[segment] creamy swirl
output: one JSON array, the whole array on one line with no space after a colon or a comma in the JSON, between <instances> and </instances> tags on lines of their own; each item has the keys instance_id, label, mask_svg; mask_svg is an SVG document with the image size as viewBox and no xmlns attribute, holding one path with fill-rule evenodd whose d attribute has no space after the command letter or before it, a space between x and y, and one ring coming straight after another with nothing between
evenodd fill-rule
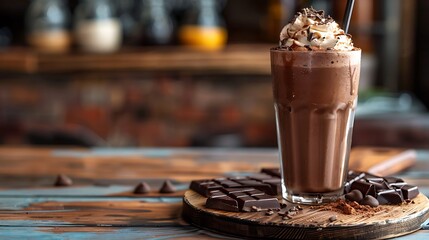
<instances>
[{"instance_id":1,"label":"creamy swirl","mask_svg":"<svg viewBox=\"0 0 429 240\"><path fill-rule=\"evenodd\" d=\"M296 15L292 21L283 28L280 34L280 46L293 50L304 47L309 49L349 51L354 49L353 43L350 35L345 33L333 19L330 16L324 17L324 11L317 11L312 8L305 8Z\"/></svg>"}]
</instances>

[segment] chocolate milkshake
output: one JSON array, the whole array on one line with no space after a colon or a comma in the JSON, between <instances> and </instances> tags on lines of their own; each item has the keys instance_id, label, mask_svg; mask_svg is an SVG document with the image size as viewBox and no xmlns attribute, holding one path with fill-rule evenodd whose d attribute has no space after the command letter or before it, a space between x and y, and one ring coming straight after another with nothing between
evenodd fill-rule
<instances>
[{"instance_id":1,"label":"chocolate milkshake","mask_svg":"<svg viewBox=\"0 0 429 240\"><path fill-rule=\"evenodd\" d=\"M286 25L281 34L280 46L271 50L271 60L273 80L273 89L282 177L283 197L288 200L294 202L314 204L331 201L340 196L343 191L348 162L355 108L357 103L357 97L360 67L360 57L361 51L353 46L350 36L345 34L330 17L325 17L323 12L312 9L303 9L290 24Z\"/></svg>"}]
</instances>

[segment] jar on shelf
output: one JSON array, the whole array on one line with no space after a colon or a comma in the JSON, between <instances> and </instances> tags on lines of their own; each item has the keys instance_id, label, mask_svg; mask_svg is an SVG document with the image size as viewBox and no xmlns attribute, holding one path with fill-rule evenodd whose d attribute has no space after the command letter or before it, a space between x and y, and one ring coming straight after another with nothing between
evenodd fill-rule
<instances>
[{"instance_id":1,"label":"jar on shelf","mask_svg":"<svg viewBox=\"0 0 429 240\"><path fill-rule=\"evenodd\" d=\"M204 50L217 50L222 48L225 46L227 39L227 32L224 26L224 22L219 11L221 9L223 1L209 0L195 0L193 5L189 11L183 24L179 29L178 34L179 39L182 44Z\"/></svg>"},{"instance_id":2,"label":"jar on shelf","mask_svg":"<svg viewBox=\"0 0 429 240\"><path fill-rule=\"evenodd\" d=\"M54 53L67 51L71 44L71 37L69 29L70 25L70 13L66 5L63 0L33 0L27 10L25 19L26 31L26 39L29 45L40 51Z\"/></svg>"},{"instance_id":3,"label":"jar on shelf","mask_svg":"<svg viewBox=\"0 0 429 240\"><path fill-rule=\"evenodd\" d=\"M164 0L140 0L139 4L140 8L139 7L138 22L139 20L137 31L143 45L163 45L171 43L173 35L173 25L172 20L170 17Z\"/></svg>"},{"instance_id":4,"label":"jar on shelf","mask_svg":"<svg viewBox=\"0 0 429 240\"><path fill-rule=\"evenodd\" d=\"M76 43L83 51L98 53L106 53L118 50L122 42L122 30L120 21L116 14L113 6L109 0L81 0L78 5L75 12L74 27Z\"/></svg>"}]
</instances>

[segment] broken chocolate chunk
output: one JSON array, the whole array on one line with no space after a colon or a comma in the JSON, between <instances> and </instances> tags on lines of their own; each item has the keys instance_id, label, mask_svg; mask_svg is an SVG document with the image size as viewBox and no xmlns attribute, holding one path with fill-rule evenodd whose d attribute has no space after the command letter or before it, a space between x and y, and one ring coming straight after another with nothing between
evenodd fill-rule
<instances>
[{"instance_id":1,"label":"broken chocolate chunk","mask_svg":"<svg viewBox=\"0 0 429 240\"><path fill-rule=\"evenodd\" d=\"M391 188L384 180L380 181L382 182L369 180L368 182L372 184L374 187L376 192L387 190L391 189Z\"/></svg>"},{"instance_id":2,"label":"broken chocolate chunk","mask_svg":"<svg viewBox=\"0 0 429 240\"><path fill-rule=\"evenodd\" d=\"M349 171L347 177L347 182L345 184L344 188L345 193L347 193L351 191L351 187L352 183L361 179L365 176L365 173L361 172Z\"/></svg>"},{"instance_id":3,"label":"broken chocolate chunk","mask_svg":"<svg viewBox=\"0 0 429 240\"><path fill-rule=\"evenodd\" d=\"M419 192L418 188L409 184L405 183L403 179L395 177L381 177L366 173L361 173L353 171L350 171L348 175L344 190L346 198L350 197L350 193L354 190L358 190L362 192L363 197L372 196L376 198L379 202L379 204L397 204L401 203L405 200L414 198L418 196Z\"/></svg>"},{"instance_id":4,"label":"broken chocolate chunk","mask_svg":"<svg viewBox=\"0 0 429 240\"><path fill-rule=\"evenodd\" d=\"M399 204L403 202L403 199L401 195L395 190L391 189L391 190L382 191L377 193L377 199L380 203L381 204Z\"/></svg>"},{"instance_id":5,"label":"broken chocolate chunk","mask_svg":"<svg viewBox=\"0 0 429 240\"><path fill-rule=\"evenodd\" d=\"M362 179L357 181L356 181L351 184L351 190L358 190L364 195L362 196L370 195L375 196L376 194L375 188L373 184L369 183Z\"/></svg>"},{"instance_id":6,"label":"broken chocolate chunk","mask_svg":"<svg viewBox=\"0 0 429 240\"><path fill-rule=\"evenodd\" d=\"M400 190L401 190L402 194L404 199L412 199L416 197L419 193L417 186L407 185L403 185L405 186L402 186Z\"/></svg>"}]
</instances>

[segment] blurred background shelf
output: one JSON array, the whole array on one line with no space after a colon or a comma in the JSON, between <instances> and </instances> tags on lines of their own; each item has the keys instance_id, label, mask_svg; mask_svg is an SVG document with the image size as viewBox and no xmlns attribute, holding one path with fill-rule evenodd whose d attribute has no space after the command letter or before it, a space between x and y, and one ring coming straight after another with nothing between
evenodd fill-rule
<instances>
[{"instance_id":1,"label":"blurred background shelf","mask_svg":"<svg viewBox=\"0 0 429 240\"><path fill-rule=\"evenodd\" d=\"M323 10L341 23L346 0L279 0L259 1L237 0L104 0L96 1L74 0L19 0L15 1L0 1L0 144L17 145L23 144L93 146L169 146L276 147L276 137L270 71L269 49L277 44L280 30L300 8L310 6ZM361 0L356 2L350 29L354 44L363 50L360 83L359 103L353 141L357 145L369 145L429 148L429 93L429 80L427 32L429 0ZM97 21L95 16L83 16L80 6L95 2L107 4L118 14L110 15L110 20L121 20L123 41L108 53L100 54L90 53L94 48L85 48L83 43L92 37L76 38L80 22L91 28L90 35L101 44L117 38L119 33L107 36L85 20ZM216 17L208 20L218 33L206 38L193 32L187 35L181 31L187 26L207 26L194 17L192 22L188 19L195 11L208 13L200 16ZM199 44L218 41L216 51L200 51L185 46L194 46L182 36L190 36L194 40L195 35L199 36ZM57 16L63 16L62 32L58 33L58 24L46 14L50 8L30 8L38 2L45 6L57 6ZM51 54L41 53L48 47L54 48L62 43L66 53ZM159 25L162 32L170 34L168 44L151 26ZM37 33L53 33L57 34L54 40L48 34L37 41ZM39 24L40 19L55 26ZM157 15L147 10L157 8ZM113 29L111 23L102 28ZM173 28L166 28L168 21Z\"/></svg>"},{"instance_id":2,"label":"blurred background shelf","mask_svg":"<svg viewBox=\"0 0 429 240\"><path fill-rule=\"evenodd\" d=\"M177 72L239 74L257 74L270 75L269 54L269 49L274 45L262 44L233 44L220 51L203 51L181 46L161 47L131 48L121 50L121 51L109 54L101 54L73 52L62 54L48 54L38 53L30 49L22 48L13 48L0 52L0 73L55 73L86 72L101 71L105 72L118 71L142 71Z\"/></svg>"}]
</instances>

